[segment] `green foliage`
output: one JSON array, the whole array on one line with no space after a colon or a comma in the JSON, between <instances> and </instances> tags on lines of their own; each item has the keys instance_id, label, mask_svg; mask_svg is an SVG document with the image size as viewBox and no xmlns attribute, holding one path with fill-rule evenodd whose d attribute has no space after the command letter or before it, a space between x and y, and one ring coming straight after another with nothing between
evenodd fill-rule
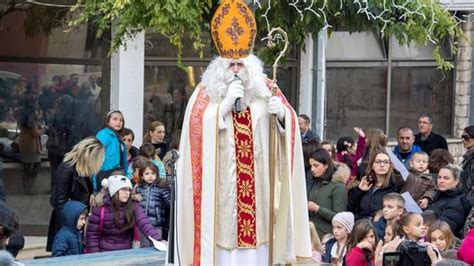
<instances>
[{"instance_id":1,"label":"green foliage","mask_svg":"<svg viewBox=\"0 0 474 266\"><path fill-rule=\"evenodd\" d=\"M446 38L456 39L462 36L462 31L458 26L455 18L434 0L369 0L366 7L364 1L352 0L315 0L311 10L304 10L309 6L311 1L302 1L290 7L288 0L279 0L265 1L261 0L262 8L251 5L256 11L256 17L260 36L264 36L269 31L264 15L270 2L272 6L267 15L268 20L271 27L280 27L288 32L289 39L293 47L304 48L304 38L309 34L317 34L327 23L332 26L328 28L330 34L332 30L343 29L351 32L362 31L377 31L386 40L391 36L395 37L400 44L409 44L413 42L421 45L432 41L436 46L433 56L443 70L452 68L451 64L445 61L440 54L440 47ZM139 30L151 28L169 38L170 42L177 47L179 61L183 47L182 40L184 36L189 36L193 41L193 47L198 50L203 48L202 32L209 30L209 25L212 15L218 4L218 0L158 0L154 1L146 0L79 0L76 9L81 12L79 18L71 22L71 26L86 22L94 22L98 28L98 35L109 29L112 21L115 27L111 50L116 49ZM271 63L277 54L276 49L260 49L256 51L267 63ZM362 13L360 5L368 11ZM303 17L297 11L302 9Z\"/></svg>"}]
</instances>

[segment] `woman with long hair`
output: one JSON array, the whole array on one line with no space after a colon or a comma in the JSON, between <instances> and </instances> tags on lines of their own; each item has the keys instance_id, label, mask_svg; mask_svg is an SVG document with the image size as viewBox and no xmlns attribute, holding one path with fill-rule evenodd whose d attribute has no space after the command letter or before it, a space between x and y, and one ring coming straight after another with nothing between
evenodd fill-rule
<instances>
[{"instance_id":1,"label":"woman with long hair","mask_svg":"<svg viewBox=\"0 0 474 266\"><path fill-rule=\"evenodd\" d=\"M43 129L40 123L38 113L38 104L37 97L34 93L23 95L23 102L18 121L18 126L20 130L18 137L18 144L20 155L20 160L23 165L23 173L22 177L23 185L23 193L26 195L33 195L32 188L40 167L42 147L41 140L41 136L43 133Z\"/></svg>"},{"instance_id":2,"label":"woman with long hair","mask_svg":"<svg viewBox=\"0 0 474 266\"><path fill-rule=\"evenodd\" d=\"M170 149L169 145L165 140L165 127L163 123L159 121L154 121L149 124L148 129L144 137L144 143L151 143L155 147L156 153L160 159L160 160L164 160L163 159L166 154Z\"/></svg>"},{"instance_id":3,"label":"woman with long hair","mask_svg":"<svg viewBox=\"0 0 474 266\"><path fill-rule=\"evenodd\" d=\"M307 187L308 209L310 221L317 225L317 231L320 236L322 236L332 231L332 219L337 213L345 211L346 207L346 196L345 185L340 182L335 182L332 180L335 169L333 162L327 151L322 148L318 148L309 156L309 164L311 168L312 176L307 177Z\"/></svg>"},{"instance_id":4,"label":"woman with long hair","mask_svg":"<svg viewBox=\"0 0 474 266\"><path fill-rule=\"evenodd\" d=\"M90 206L90 198L93 192L91 177L99 172L104 160L104 147L98 139L94 137L88 137L75 145L71 151L66 154L64 160L58 167L55 174L55 185L50 200L50 204L54 207L51 217L49 226L47 247L47 251L51 251L53 238L64 223L62 215L64 204L69 200L76 200Z\"/></svg>"},{"instance_id":5,"label":"woman with long hair","mask_svg":"<svg viewBox=\"0 0 474 266\"><path fill-rule=\"evenodd\" d=\"M348 210L353 212L356 216L356 220L364 218L373 218L376 212L383 208L383 197L392 192L399 193L405 182L399 172L395 170L388 154L385 149L379 149L372 152L368 165L366 175L362 178L357 187L350 189L348 195Z\"/></svg>"},{"instance_id":6,"label":"woman with long hair","mask_svg":"<svg viewBox=\"0 0 474 266\"><path fill-rule=\"evenodd\" d=\"M370 159L376 150L384 149L387 145L388 141L388 137L387 137L382 129L374 128L369 128L366 133L366 141L364 154L362 156L362 160L358 168L357 174L358 178L360 178L365 175L368 165Z\"/></svg>"}]
</instances>

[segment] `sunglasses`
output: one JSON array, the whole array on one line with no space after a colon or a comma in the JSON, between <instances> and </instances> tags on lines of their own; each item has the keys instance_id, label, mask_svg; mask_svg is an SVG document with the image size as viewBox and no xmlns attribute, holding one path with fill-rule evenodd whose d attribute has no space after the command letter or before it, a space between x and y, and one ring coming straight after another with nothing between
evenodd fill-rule
<instances>
[{"instance_id":1,"label":"sunglasses","mask_svg":"<svg viewBox=\"0 0 474 266\"><path fill-rule=\"evenodd\" d=\"M468 141L472 138L467 134L463 134L461 137L463 140Z\"/></svg>"}]
</instances>

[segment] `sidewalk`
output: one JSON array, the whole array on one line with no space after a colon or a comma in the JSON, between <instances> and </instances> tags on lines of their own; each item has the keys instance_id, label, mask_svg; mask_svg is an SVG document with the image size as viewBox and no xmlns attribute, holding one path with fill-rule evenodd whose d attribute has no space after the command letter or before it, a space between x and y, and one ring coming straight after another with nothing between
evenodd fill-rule
<instances>
[{"instance_id":1,"label":"sidewalk","mask_svg":"<svg viewBox=\"0 0 474 266\"><path fill-rule=\"evenodd\" d=\"M47 239L47 237L27 236L25 236L25 247L21 250L16 258L16 260L20 260L33 259L34 257L41 256L46 256L50 255L50 253L45 251Z\"/></svg>"}]
</instances>

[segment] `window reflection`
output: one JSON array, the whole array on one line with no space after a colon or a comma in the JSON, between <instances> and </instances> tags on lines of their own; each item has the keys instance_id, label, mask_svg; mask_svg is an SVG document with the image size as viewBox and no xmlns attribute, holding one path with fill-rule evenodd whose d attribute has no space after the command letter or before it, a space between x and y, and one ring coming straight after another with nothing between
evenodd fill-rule
<instances>
[{"instance_id":1,"label":"window reflection","mask_svg":"<svg viewBox=\"0 0 474 266\"><path fill-rule=\"evenodd\" d=\"M182 128L185 110L188 100L197 84L200 80L205 67L188 67L186 71L178 67L173 67L145 66L145 85L144 100L145 98L144 109L145 113L144 118L144 128L145 132L149 123L156 120L162 122L165 126L167 139L175 131Z\"/></svg>"},{"instance_id":2,"label":"window reflection","mask_svg":"<svg viewBox=\"0 0 474 266\"><path fill-rule=\"evenodd\" d=\"M348 135L352 134L354 126L365 128L384 128L385 122L386 90L386 80L387 74L385 68L327 68L327 95L326 126L327 138L332 139L336 139L344 135Z\"/></svg>"},{"instance_id":3,"label":"window reflection","mask_svg":"<svg viewBox=\"0 0 474 266\"><path fill-rule=\"evenodd\" d=\"M438 69L431 67L395 67L392 72L392 84L390 114L390 136L394 138L399 126L411 126L416 132L417 124L417 118L420 112L427 111L434 116L435 129L438 133L449 135L451 127L452 107L453 97L451 88L453 83L453 71L444 72Z\"/></svg>"},{"instance_id":4,"label":"window reflection","mask_svg":"<svg viewBox=\"0 0 474 266\"><path fill-rule=\"evenodd\" d=\"M3 134L0 139L3 146L3 157L8 160L31 164L23 169L31 178L24 187L24 194L31 194L34 180L38 171L36 164L42 161L49 160L51 167L50 171L53 173L67 152L79 141L88 136L95 134L101 125L100 105L102 92L101 69L97 66L45 64L13 63L0 62L0 125Z\"/></svg>"}]
</instances>

